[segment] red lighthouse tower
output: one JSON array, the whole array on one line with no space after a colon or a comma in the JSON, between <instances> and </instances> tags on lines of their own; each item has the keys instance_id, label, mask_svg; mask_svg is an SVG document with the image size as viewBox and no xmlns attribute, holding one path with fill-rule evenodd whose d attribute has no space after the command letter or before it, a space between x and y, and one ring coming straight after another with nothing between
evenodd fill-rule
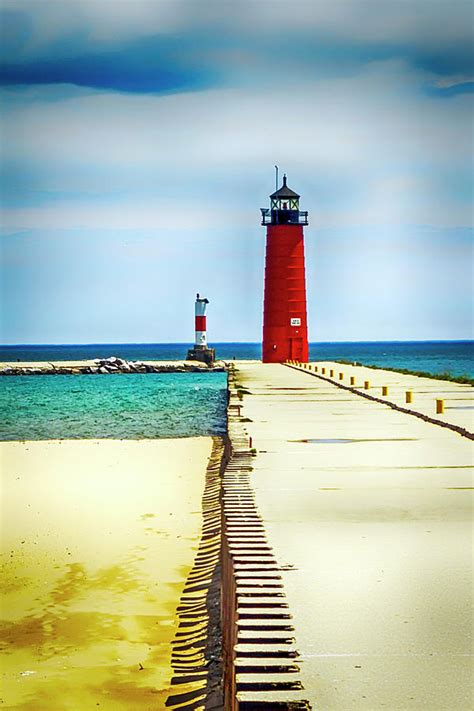
<instances>
[{"instance_id":1,"label":"red lighthouse tower","mask_svg":"<svg viewBox=\"0 0 474 711\"><path fill-rule=\"evenodd\" d=\"M270 209L262 208L262 224L267 226L266 245L262 362L283 362L288 359L308 362L308 344L303 226L308 224L308 213L299 211L299 195L288 187L285 174L282 187L270 196L271 204Z\"/></svg>"}]
</instances>

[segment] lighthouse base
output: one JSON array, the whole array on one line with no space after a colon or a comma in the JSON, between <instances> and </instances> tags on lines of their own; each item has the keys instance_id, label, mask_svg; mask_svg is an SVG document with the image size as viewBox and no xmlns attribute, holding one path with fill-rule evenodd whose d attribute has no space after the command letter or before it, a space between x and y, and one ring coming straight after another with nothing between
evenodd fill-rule
<instances>
[{"instance_id":1,"label":"lighthouse base","mask_svg":"<svg viewBox=\"0 0 474 711\"><path fill-rule=\"evenodd\" d=\"M295 360L303 363L308 362L308 344L305 329L302 336L298 334L293 337L287 337L285 332L279 333L282 329L272 328L265 329L262 347L262 361L265 363L282 363L288 360Z\"/></svg>"},{"instance_id":2,"label":"lighthouse base","mask_svg":"<svg viewBox=\"0 0 474 711\"><path fill-rule=\"evenodd\" d=\"M215 361L215 348L209 348L206 346L194 346L193 348L188 350L187 357L186 359L192 361L197 361L206 363L208 365L212 365Z\"/></svg>"}]
</instances>

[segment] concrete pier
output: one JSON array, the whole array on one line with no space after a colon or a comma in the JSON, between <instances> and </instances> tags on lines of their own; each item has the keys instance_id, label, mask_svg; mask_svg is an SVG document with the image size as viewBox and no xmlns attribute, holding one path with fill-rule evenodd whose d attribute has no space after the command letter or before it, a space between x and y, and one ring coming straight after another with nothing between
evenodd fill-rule
<instances>
[{"instance_id":1,"label":"concrete pier","mask_svg":"<svg viewBox=\"0 0 474 711\"><path fill-rule=\"evenodd\" d=\"M246 431L248 449L254 449L249 481L261 523L278 566L299 659L297 672L305 690L299 694L315 708L340 710L361 709L470 709L473 705L471 678L473 569L472 564L472 442L467 436L417 416L426 412L466 430L472 427L473 388L443 381L420 379L409 384L397 373L324 363L325 374L334 371L334 379L314 377L314 370L292 368L282 365L238 362L234 371L239 404L232 416ZM415 416L382 403L382 385L389 386L387 399L418 412ZM349 384L351 375L365 395L377 395L373 401L339 385ZM447 405L444 415L434 413L436 397L444 397ZM413 389L412 403L405 403L405 391ZM370 380L370 390L363 389L366 380Z\"/></svg>"}]
</instances>

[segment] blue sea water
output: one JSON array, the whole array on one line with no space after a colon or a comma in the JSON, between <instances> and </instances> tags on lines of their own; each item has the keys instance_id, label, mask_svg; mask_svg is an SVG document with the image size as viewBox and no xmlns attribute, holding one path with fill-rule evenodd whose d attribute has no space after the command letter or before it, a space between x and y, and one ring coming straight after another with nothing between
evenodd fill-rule
<instances>
[{"instance_id":1,"label":"blue sea water","mask_svg":"<svg viewBox=\"0 0 474 711\"><path fill-rule=\"evenodd\" d=\"M71 438L159 438L222 434L226 428L226 373L164 373L147 374L32 376L11 376L0 378L0 440ZM310 357L314 360L344 360L379 366L474 377L474 341L450 341L444 342L316 343L310 344ZM0 346L0 361L47 361L88 359L115 355L130 360L176 360L185 357L188 345L184 344L93 344L89 345ZM261 345L254 343L219 343L215 345L218 359L261 359Z\"/></svg>"},{"instance_id":2,"label":"blue sea water","mask_svg":"<svg viewBox=\"0 0 474 711\"><path fill-rule=\"evenodd\" d=\"M0 440L101 438L132 439L218 435L226 432L226 373L164 373L160 374L147 374L28 376L11 376L0 378Z\"/></svg>"}]
</instances>

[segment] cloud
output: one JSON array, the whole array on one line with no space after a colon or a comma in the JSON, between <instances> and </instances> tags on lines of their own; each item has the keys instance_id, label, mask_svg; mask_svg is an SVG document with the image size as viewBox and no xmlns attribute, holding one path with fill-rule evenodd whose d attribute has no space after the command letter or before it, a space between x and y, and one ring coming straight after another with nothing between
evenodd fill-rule
<instances>
[{"instance_id":1,"label":"cloud","mask_svg":"<svg viewBox=\"0 0 474 711\"><path fill-rule=\"evenodd\" d=\"M169 93L205 87L279 84L298 81L300 77L351 76L372 62L386 60L402 61L436 78L473 73L472 37L472 6L462 0L452 4L419 0L403 3L390 0L382 3L371 0L339 0L312 2L255 2L223 3L210 0L199 3L187 0L139 2L104 0L61 5L57 2L4 2L4 57L0 77L4 85L65 83L139 93Z\"/></svg>"},{"instance_id":2,"label":"cloud","mask_svg":"<svg viewBox=\"0 0 474 711\"><path fill-rule=\"evenodd\" d=\"M42 0L41 4L34 0L3 0L2 9L7 17L14 13L16 23L29 26L29 34L23 37L24 50L34 49L39 55L41 48L45 49L70 36L82 36L82 42L121 42L125 39L141 37L157 34L178 34L191 29L197 34L205 28L220 29L262 38L269 34L283 31L282 37L305 29L318 30L333 38L356 39L364 42L379 41L394 43L412 42L422 46L444 46L456 41L467 40L471 35L472 5L469 0L457 0L453 3L412 0L408 3L388 0L382 3L377 0L296 0L290 5L280 2L255 2L251 0L240 0L234 3L224 3L219 0L207 0L197 3L193 0L109 0L83 0L79 3L63 5L54 0ZM10 29L15 30L15 22L11 22Z\"/></svg>"},{"instance_id":3,"label":"cloud","mask_svg":"<svg viewBox=\"0 0 474 711\"><path fill-rule=\"evenodd\" d=\"M124 219L128 225L177 220L186 227L188 210L201 215L207 225L223 219L239 221L266 203L273 165L278 162L313 211L313 218L321 225L359 223L402 222L458 225L469 223L470 199L470 98L462 95L448 103L417 95L414 88L419 80L404 64L390 62L373 64L357 77L349 79L309 81L286 102L278 90L212 90L169 96L128 95L68 90L66 98L60 99L62 87L56 88L56 100L50 87L41 101L37 89L7 92L3 125L5 199L8 211L4 221L12 227L30 225L42 215L49 225L56 209L58 223L65 225L68 213L74 226L82 208L84 224L117 223L114 204L130 206Z\"/></svg>"},{"instance_id":4,"label":"cloud","mask_svg":"<svg viewBox=\"0 0 474 711\"><path fill-rule=\"evenodd\" d=\"M94 230L101 229L126 230L168 230L177 228L195 233L197 227L217 227L225 221L230 221L233 225L242 227L256 222L259 210L229 210L228 206L213 206L210 201L204 206L194 199L171 202L160 201L159 204L137 200L129 200L97 204L97 201L77 200L73 202L62 202L58 205L51 204L35 207L6 209L3 214L2 226L4 231L9 233L26 230L33 230L39 227L43 230Z\"/></svg>"}]
</instances>

